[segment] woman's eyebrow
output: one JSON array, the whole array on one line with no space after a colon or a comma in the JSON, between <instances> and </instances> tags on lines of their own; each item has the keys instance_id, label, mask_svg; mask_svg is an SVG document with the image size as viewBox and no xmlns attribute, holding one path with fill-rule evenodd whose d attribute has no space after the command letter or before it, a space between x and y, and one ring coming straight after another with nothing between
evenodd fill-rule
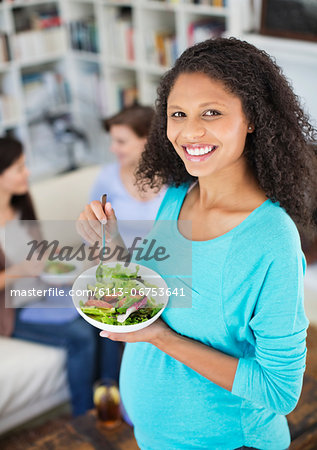
<instances>
[{"instance_id":1,"label":"woman's eyebrow","mask_svg":"<svg viewBox=\"0 0 317 450\"><path fill-rule=\"evenodd\" d=\"M213 105L226 106L216 101L212 102L212 101L210 102L206 102L199 105L198 106L198 107L202 107L210 105ZM173 108L182 109L184 109L180 106L176 105L168 105L167 109Z\"/></svg>"}]
</instances>

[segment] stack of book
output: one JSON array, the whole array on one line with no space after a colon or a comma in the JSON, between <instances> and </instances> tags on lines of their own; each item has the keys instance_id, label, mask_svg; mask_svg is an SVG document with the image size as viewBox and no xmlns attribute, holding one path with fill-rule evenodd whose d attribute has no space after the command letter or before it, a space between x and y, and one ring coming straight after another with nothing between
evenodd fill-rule
<instances>
[{"instance_id":1,"label":"stack of book","mask_svg":"<svg viewBox=\"0 0 317 450\"><path fill-rule=\"evenodd\" d=\"M115 20L111 20L110 25L111 26L110 35L114 37L111 41L112 49L112 53L114 56L124 60L131 61L135 60L134 41L134 29L132 23L131 9L127 11L129 12L119 10L119 13L112 18Z\"/></svg>"},{"instance_id":2,"label":"stack of book","mask_svg":"<svg viewBox=\"0 0 317 450\"><path fill-rule=\"evenodd\" d=\"M77 50L90 52L97 53L99 52L98 37L98 32L96 24L93 18L86 18L79 21L70 21L69 26L71 41L71 45L74 50Z\"/></svg>"},{"instance_id":3,"label":"stack of book","mask_svg":"<svg viewBox=\"0 0 317 450\"><path fill-rule=\"evenodd\" d=\"M66 34L64 28L53 28L48 30L28 31L19 33L13 36L13 51L16 59L24 62L28 62L38 58L44 57L46 58L51 55L62 54L66 51Z\"/></svg>"},{"instance_id":4,"label":"stack of book","mask_svg":"<svg viewBox=\"0 0 317 450\"><path fill-rule=\"evenodd\" d=\"M148 33L148 36L146 46L146 58L149 63L152 64L164 66L172 66L177 58L178 54L177 45L177 40L175 35L173 32L165 31L153 31L152 33Z\"/></svg>"},{"instance_id":5,"label":"stack of book","mask_svg":"<svg viewBox=\"0 0 317 450\"><path fill-rule=\"evenodd\" d=\"M32 60L41 57L46 57L52 54L65 52L67 47L66 38L66 31L62 25L61 18L56 8L36 11L25 8L16 10L15 19L15 25L17 33L13 37L13 49L14 57L19 60L26 61Z\"/></svg>"}]
</instances>

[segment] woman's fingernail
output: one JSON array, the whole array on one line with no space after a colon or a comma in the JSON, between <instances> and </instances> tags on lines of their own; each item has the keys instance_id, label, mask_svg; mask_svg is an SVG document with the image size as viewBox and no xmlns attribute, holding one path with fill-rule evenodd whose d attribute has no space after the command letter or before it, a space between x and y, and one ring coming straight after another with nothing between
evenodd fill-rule
<instances>
[{"instance_id":1,"label":"woman's fingernail","mask_svg":"<svg viewBox=\"0 0 317 450\"><path fill-rule=\"evenodd\" d=\"M100 334L101 337L108 337L109 335L109 333L105 331L102 331Z\"/></svg>"},{"instance_id":2,"label":"woman's fingernail","mask_svg":"<svg viewBox=\"0 0 317 450\"><path fill-rule=\"evenodd\" d=\"M105 225L107 223L107 219L105 219L107 218L103 219L102 218L101 223Z\"/></svg>"}]
</instances>

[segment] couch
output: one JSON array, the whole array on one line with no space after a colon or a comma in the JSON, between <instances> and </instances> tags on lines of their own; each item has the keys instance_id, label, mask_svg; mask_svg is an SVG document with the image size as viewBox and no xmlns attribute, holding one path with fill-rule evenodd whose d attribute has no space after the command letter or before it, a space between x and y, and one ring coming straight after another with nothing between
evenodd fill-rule
<instances>
[{"instance_id":1,"label":"couch","mask_svg":"<svg viewBox=\"0 0 317 450\"><path fill-rule=\"evenodd\" d=\"M0 374L0 434L5 432L35 417L68 400L69 396L65 367L66 357L64 350L33 343L13 338L0 337L0 353L1 357ZM39 219L45 221L65 220L74 222L88 200L90 189L99 169L97 165L32 184L30 189L37 213ZM64 232L60 239L74 244L78 236L66 236Z\"/></svg>"}]
</instances>

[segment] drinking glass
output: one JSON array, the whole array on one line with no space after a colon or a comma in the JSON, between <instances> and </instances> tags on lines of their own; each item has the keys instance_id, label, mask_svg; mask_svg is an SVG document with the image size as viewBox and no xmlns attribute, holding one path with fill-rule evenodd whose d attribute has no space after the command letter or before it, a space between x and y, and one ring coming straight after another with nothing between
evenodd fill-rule
<instances>
[{"instance_id":1,"label":"drinking glass","mask_svg":"<svg viewBox=\"0 0 317 450\"><path fill-rule=\"evenodd\" d=\"M108 428L113 428L117 426L121 423L120 400L120 395L117 383L113 379L105 378L95 382L93 387L94 393L93 399L97 414L100 424Z\"/></svg>"}]
</instances>

